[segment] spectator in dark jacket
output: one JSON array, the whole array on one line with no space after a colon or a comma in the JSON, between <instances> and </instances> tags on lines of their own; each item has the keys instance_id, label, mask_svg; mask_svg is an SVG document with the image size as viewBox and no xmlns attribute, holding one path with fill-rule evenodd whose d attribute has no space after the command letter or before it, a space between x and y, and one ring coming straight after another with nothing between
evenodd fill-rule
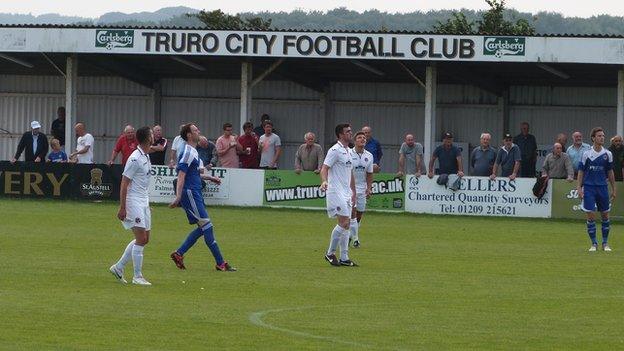
<instances>
[{"instance_id":1,"label":"spectator in dark jacket","mask_svg":"<svg viewBox=\"0 0 624 351\"><path fill-rule=\"evenodd\" d=\"M532 178L536 176L537 145L535 136L529 134L529 124L526 122L521 122L521 133L513 138L513 143L519 147L521 156L520 172L519 177L528 177Z\"/></svg>"},{"instance_id":2,"label":"spectator in dark jacket","mask_svg":"<svg viewBox=\"0 0 624 351\"><path fill-rule=\"evenodd\" d=\"M41 126L38 121L31 121L31 130L23 134L18 145L18 149L14 157L11 161L11 163L15 163L20 157L23 151L25 153L25 162L45 162L45 156L47 155L49 148L48 140L45 134L40 132Z\"/></svg>"},{"instance_id":3,"label":"spectator in dark jacket","mask_svg":"<svg viewBox=\"0 0 624 351\"><path fill-rule=\"evenodd\" d=\"M624 177L623 176L622 168L624 156L624 148L622 136L617 135L611 138L611 144L608 150L612 152L613 158L613 169L616 182L617 181L622 181Z\"/></svg>"},{"instance_id":4,"label":"spectator in dark jacket","mask_svg":"<svg viewBox=\"0 0 624 351\"><path fill-rule=\"evenodd\" d=\"M51 134L53 138L59 140L61 146L65 146L65 122L66 112L65 107L61 106L57 108L57 118L52 123L51 130Z\"/></svg>"}]
</instances>

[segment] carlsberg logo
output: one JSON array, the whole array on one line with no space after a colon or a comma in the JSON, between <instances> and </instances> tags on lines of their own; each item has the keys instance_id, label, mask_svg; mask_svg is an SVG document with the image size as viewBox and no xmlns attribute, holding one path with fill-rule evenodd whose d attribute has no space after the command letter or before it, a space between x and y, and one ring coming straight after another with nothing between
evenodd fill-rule
<instances>
[{"instance_id":1,"label":"carlsberg logo","mask_svg":"<svg viewBox=\"0 0 624 351\"><path fill-rule=\"evenodd\" d=\"M525 56L525 38L511 37L485 37L484 42L483 55L493 55L498 58L505 56Z\"/></svg>"},{"instance_id":2,"label":"carlsberg logo","mask_svg":"<svg viewBox=\"0 0 624 351\"><path fill-rule=\"evenodd\" d=\"M96 30L95 47L105 48L109 50L116 48L132 48L134 44L134 30Z\"/></svg>"}]
</instances>

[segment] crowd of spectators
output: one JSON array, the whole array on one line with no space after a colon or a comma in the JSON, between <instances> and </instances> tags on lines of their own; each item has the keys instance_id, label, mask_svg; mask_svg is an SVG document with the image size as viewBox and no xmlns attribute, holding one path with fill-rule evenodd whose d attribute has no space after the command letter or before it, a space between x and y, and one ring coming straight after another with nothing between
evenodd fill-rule
<instances>
[{"instance_id":1,"label":"crowd of spectators","mask_svg":"<svg viewBox=\"0 0 624 351\"><path fill-rule=\"evenodd\" d=\"M567 133L556 134L552 148L546 156L540 169L536 170L538 147L535 136L530 133L530 125L526 122L522 122L519 135L504 134L499 148L492 145L492 135L486 132L481 134L479 144L470 152L469 162L464 163L460 147L455 143L452 132L442 133L442 143L433 150L428 165L424 161L425 150L411 133L406 134L399 150L397 176L426 174L430 178L437 174L456 174L461 178L465 173L495 179L498 175L507 178L546 176L555 179L575 180L578 172L578 165L583 153L591 148L589 144L584 142L582 133L578 131L572 133L572 144L566 148L568 140ZM243 134L239 136L235 134L231 123L224 123L221 136L213 142L205 136L201 137L197 147L198 154L206 167L246 168L251 169L276 169L280 167L279 160L282 153L282 142L268 114L260 116L260 124L254 128L253 122L246 122L243 126ZM94 163L94 137L88 132L84 123L75 123L76 147L68 156L63 149L65 142L65 107L58 107L57 116L50 129L51 141L42 131L42 125L37 121L31 121L29 131L23 134L11 162L16 162L23 153L25 162L61 162ZM150 149L150 158L153 165L168 165L172 168L177 163L178 151L183 149L186 142L177 134L171 142L163 135L161 126L156 124L153 128L154 141ZM304 134L303 142L296 151L293 166L295 173L300 174L304 171L319 172L324 160L323 146L318 144L314 132L310 131ZM117 140L107 163L112 166L120 153L122 166L137 146L134 126L127 125ZM365 149L373 155L373 167L375 172L379 172L383 152L381 143L373 137L373 129L369 126L363 126L361 130L367 138ZM621 136L617 135L612 138L609 148L614 157L614 171L616 180L623 181L624 142Z\"/></svg>"}]
</instances>

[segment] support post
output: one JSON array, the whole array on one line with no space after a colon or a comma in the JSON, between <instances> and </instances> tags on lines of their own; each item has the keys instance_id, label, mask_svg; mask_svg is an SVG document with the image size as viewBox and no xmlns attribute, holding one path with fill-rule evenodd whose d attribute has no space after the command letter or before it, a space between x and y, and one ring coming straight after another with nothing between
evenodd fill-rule
<instances>
[{"instance_id":1,"label":"support post","mask_svg":"<svg viewBox=\"0 0 624 351\"><path fill-rule=\"evenodd\" d=\"M509 90L505 89L502 93L502 95L498 97L498 108L500 115L502 119L502 130L501 137L505 133L510 133L510 119L509 96ZM490 131L493 132L495 131Z\"/></svg>"},{"instance_id":2,"label":"support post","mask_svg":"<svg viewBox=\"0 0 624 351\"><path fill-rule=\"evenodd\" d=\"M68 155L72 153L75 148L74 125L77 121L77 98L78 60L76 54L68 56L66 60L65 85L65 107L66 111L65 130L65 151Z\"/></svg>"},{"instance_id":3,"label":"support post","mask_svg":"<svg viewBox=\"0 0 624 351\"><path fill-rule=\"evenodd\" d=\"M330 103L330 93L329 86L326 86L323 91L320 95L319 116L320 124L319 122L318 140L318 144L323 147L324 152L327 152L328 146L326 142L332 139L328 139L328 128L332 129L329 125Z\"/></svg>"},{"instance_id":4,"label":"support post","mask_svg":"<svg viewBox=\"0 0 624 351\"><path fill-rule=\"evenodd\" d=\"M624 135L624 68L621 68L618 73L618 77L617 100L617 115L616 119L617 121L616 126L616 130L618 135Z\"/></svg>"},{"instance_id":5,"label":"support post","mask_svg":"<svg viewBox=\"0 0 624 351\"><path fill-rule=\"evenodd\" d=\"M428 169L429 162L434 149L435 141L435 136L437 131L436 120L436 106L437 84L437 68L434 62L426 67L426 79L425 83L426 87L425 100L424 138L424 161L427 168Z\"/></svg>"},{"instance_id":6,"label":"support post","mask_svg":"<svg viewBox=\"0 0 624 351\"><path fill-rule=\"evenodd\" d=\"M244 123L251 120L252 89L251 87L252 73L252 64L249 62L242 62L241 69L241 83L240 106L240 133L243 134L242 127Z\"/></svg>"},{"instance_id":7,"label":"support post","mask_svg":"<svg viewBox=\"0 0 624 351\"><path fill-rule=\"evenodd\" d=\"M154 125L162 125L162 87L159 80L154 83L152 93L152 99L154 114Z\"/></svg>"}]
</instances>

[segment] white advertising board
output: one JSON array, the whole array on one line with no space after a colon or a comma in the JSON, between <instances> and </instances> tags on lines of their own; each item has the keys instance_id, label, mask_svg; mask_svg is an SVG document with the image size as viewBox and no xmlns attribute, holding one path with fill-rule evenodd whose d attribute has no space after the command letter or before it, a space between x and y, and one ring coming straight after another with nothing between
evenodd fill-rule
<instances>
[{"instance_id":1,"label":"white advertising board","mask_svg":"<svg viewBox=\"0 0 624 351\"><path fill-rule=\"evenodd\" d=\"M546 218L551 216L552 188L550 183L547 192L542 199L537 199L531 192L536 179L530 178L518 178L514 180L504 177L498 177L494 180L484 177L462 177L461 186L456 192L444 186L436 184L437 176L430 179L426 176L416 177L410 174L407 179L405 206L407 212L437 214L516 217L527 217Z\"/></svg>"},{"instance_id":2,"label":"white advertising board","mask_svg":"<svg viewBox=\"0 0 624 351\"><path fill-rule=\"evenodd\" d=\"M151 202L162 203L166 203L171 202L174 198L173 180L177 178L177 171L166 166L152 166L149 190L150 198ZM212 182L207 182L206 187L201 191L205 200L212 199L225 199L229 198L229 191L230 175L229 169L221 168L214 168L208 171L213 175L221 179L221 184L216 184Z\"/></svg>"}]
</instances>

